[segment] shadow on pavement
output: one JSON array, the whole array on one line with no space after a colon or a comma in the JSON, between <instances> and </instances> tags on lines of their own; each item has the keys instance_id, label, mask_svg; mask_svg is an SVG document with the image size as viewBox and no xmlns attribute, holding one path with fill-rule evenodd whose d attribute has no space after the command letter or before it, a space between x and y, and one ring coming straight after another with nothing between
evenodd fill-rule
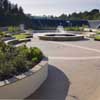
<instances>
[{"instance_id":1,"label":"shadow on pavement","mask_svg":"<svg viewBox=\"0 0 100 100\"><path fill-rule=\"evenodd\" d=\"M65 72L63 72L55 67L56 66L50 65L49 66L48 70L49 68L48 77L47 79L39 89L33 94L27 98L25 99L40 100L65 100L66 96L67 96L70 84L69 80L65 74L63 73Z\"/></svg>"}]
</instances>

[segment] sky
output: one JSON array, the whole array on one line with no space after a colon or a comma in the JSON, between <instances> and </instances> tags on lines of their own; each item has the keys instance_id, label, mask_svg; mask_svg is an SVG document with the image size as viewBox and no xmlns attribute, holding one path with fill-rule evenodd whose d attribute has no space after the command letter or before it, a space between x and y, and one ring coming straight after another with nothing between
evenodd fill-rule
<instances>
[{"instance_id":1,"label":"sky","mask_svg":"<svg viewBox=\"0 0 100 100\"><path fill-rule=\"evenodd\" d=\"M20 7L21 5L24 10L24 12L28 14L29 13L36 16L49 15L59 16L60 15L64 13L65 14L70 14L74 12L78 12L89 11L93 9L100 9L100 0L8 0L15 4L17 3Z\"/></svg>"}]
</instances>

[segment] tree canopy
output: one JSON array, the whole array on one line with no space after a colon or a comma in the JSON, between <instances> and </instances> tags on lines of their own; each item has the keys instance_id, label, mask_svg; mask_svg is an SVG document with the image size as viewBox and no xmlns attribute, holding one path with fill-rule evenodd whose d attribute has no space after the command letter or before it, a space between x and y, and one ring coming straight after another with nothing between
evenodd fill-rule
<instances>
[{"instance_id":1,"label":"tree canopy","mask_svg":"<svg viewBox=\"0 0 100 100\"><path fill-rule=\"evenodd\" d=\"M79 13L74 12L74 13L67 15L68 14L63 14L58 17L58 18L68 20L78 20L82 19L89 20L100 20L100 10L98 9L94 9L90 11L79 12Z\"/></svg>"},{"instance_id":2,"label":"tree canopy","mask_svg":"<svg viewBox=\"0 0 100 100\"><path fill-rule=\"evenodd\" d=\"M16 15L23 15L24 13L22 7L18 7L18 5L16 4L12 4L10 1L6 0L0 0L0 15L6 16L11 15L11 16Z\"/></svg>"},{"instance_id":3,"label":"tree canopy","mask_svg":"<svg viewBox=\"0 0 100 100\"><path fill-rule=\"evenodd\" d=\"M18 4L13 4L8 0L0 0L0 27L11 26L17 26L21 24L25 24L26 27L32 27L31 23L32 25L32 21L30 17L29 19L29 16L28 16L24 13L23 8L17 5Z\"/></svg>"},{"instance_id":4,"label":"tree canopy","mask_svg":"<svg viewBox=\"0 0 100 100\"><path fill-rule=\"evenodd\" d=\"M35 17L34 16L28 15L25 14L22 7L18 6L17 4L13 4L8 0L0 0L0 27L7 26L13 26L11 25L16 26L18 26L20 24L25 24L26 27L31 28L32 28L34 23L33 24L33 19L31 19ZM100 20L100 10L98 9L94 9L90 11L86 11L77 13L75 12L71 14L67 15L68 14L63 14L57 17L58 16L45 16L45 18L50 19L48 18L52 19L56 19L71 20L83 20L81 19L88 20ZM42 17L44 17L43 15Z\"/></svg>"}]
</instances>

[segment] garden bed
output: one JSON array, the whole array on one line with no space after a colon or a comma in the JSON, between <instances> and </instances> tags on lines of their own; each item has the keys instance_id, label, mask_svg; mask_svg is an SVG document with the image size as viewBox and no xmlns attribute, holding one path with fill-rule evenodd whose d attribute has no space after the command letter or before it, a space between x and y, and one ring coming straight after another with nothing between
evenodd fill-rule
<instances>
[{"instance_id":1,"label":"garden bed","mask_svg":"<svg viewBox=\"0 0 100 100\"><path fill-rule=\"evenodd\" d=\"M18 40L22 39L31 38L33 37L31 34L21 33L19 34L12 35L12 37L16 38Z\"/></svg>"},{"instance_id":2,"label":"garden bed","mask_svg":"<svg viewBox=\"0 0 100 100\"><path fill-rule=\"evenodd\" d=\"M47 61L48 59L44 57L40 49L36 47L27 48L25 45L17 47L11 46L13 45L6 44L2 41L2 37L0 37L1 41L0 39L0 98L5 99L23 99L29 96L37 90L40 86L46 79L48 74L48 65ZM16 40L15 43L16 45ZM12 94L13 92L13 96Z\"/></svg>"},{"instance_id":3,"label":"garden bed","mask_svg":"<svg viewBox=\"0 0 100 100\"><path fill-rule=\"evenodd\" d=\"M19 47L14 47L10 45L7 45L1 41L0 44L0 81L2 81L9 78L14 77L12 76L17 75L26 71L27 71L40 62L43 56L42 52L40 51L41 50L35 47L33 48L28 48L24 45Z\"/></svg>"},{"instance_id":4,"label":"garden bed","mask_svg":"<svg viewBox=\"0 0 100 100\"><path fill-rule=\"evenodd\" d=\"M8 41L8 44L11 45L17 45L17 44L25 42L25 43L31 41L31 39L29 38L25 38L27 39L21 39L19 40L15 39Z\"/></svg>"},{"instance_id":5,"label":"garden bed","mask_svg":"<svg viewBox=\"0 0 100 100\"><path fill-rule=\"evenodd\" d=\"M23 99L29 96L35 92L43 83L47 78L48 74L48 60L47 58L43 58L39 64L33 67L33 68L26 72L19 75L13 77L7 80L1 81L0 82L0 98L5 99Z\"/></svg>"}]
</instances>

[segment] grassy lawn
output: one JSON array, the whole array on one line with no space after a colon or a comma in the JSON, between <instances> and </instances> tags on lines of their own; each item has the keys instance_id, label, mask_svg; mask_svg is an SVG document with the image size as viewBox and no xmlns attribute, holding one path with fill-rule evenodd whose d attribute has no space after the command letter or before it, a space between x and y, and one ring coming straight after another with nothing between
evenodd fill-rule
<instances>
[{"instance_id":1,"label":"grassy lawn","mask_svg":"<svg viewBox=\"0 0 100 100\"><path fill-rule=\"evenodd\" d=\"M29 36L28 34L18 34L11 36L14 37L19 40L21 39L25 39L28 35Z\"/></svg>"},{"instance_id":2,"label":"grassy lawn","mask_svg":"<svg viewBox=\"0 0 100 100\"><path fill-rule=\"evenodd\" d=\"M100 34L100 31L95 32L98 34Z\"/></svg>"},{"instance_id":3,"label":"grassy lawn","mask_svg":"<svg viewBox=\"0 0 100 100\"><path fill-rule=\"evenodd\" d=\"M97 37L96 35L94 39L100 41L100 35L97 35Z\"/></svg>"},{"instance_id":4,"label":"grassy lawn","mask_svg":"<svg viewBox=\"0 0 100 100\"><path fill-rule=\"evenodd\" d=\"M69 31L83 31L83 28L77 27L65 27L64 30Z\"/></svg>"}]
</instances>

